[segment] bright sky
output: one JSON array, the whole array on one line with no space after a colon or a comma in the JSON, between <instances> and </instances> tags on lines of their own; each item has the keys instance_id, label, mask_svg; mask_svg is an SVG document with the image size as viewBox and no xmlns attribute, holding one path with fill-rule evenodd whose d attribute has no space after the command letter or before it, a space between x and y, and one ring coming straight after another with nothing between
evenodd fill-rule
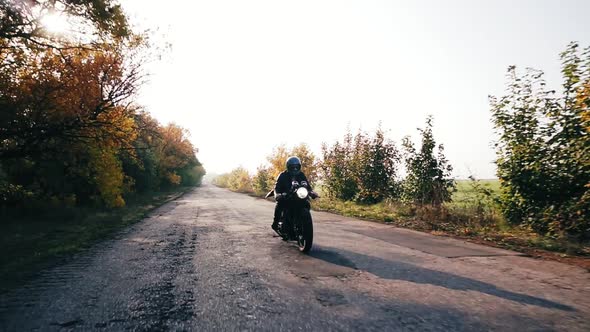
<instances>
[{"instance_id":1,"label":"bright sky","mask_svg":"<svg viewBox=\"0 0 590 332\"><path fill-rule=\"evenodd\" d=\"M558 56L570 41L579 41L583 47L590 46L590 1L495 0L491 1L371 1L367 0L349 1L242 1L164 1L122 0L123 5L136 23L159 28L173 46L162 61L149 65L150 81L143 89L139 100L161 123L174 122L192 131L191 139L199 151L198 156L209 173L226 172L240 165L253 171L264 162L274 147L282 143L292 146L305 141L319 156L321 142L332 143L343 136L348 125L354 131L360 127L371 132L381 122L389 137L399 143L404 135L417 136L416 127L422 127L428 114L434 115L434 138L445 145L446 155L455 168L454 176L463 177L473 174L480 178L495 177L493 135L487 95L500 95L504 90L506 68L513 64L523 68L527 66L545 70L550 87L561 85Z\"/></svg>"}]
</instances>

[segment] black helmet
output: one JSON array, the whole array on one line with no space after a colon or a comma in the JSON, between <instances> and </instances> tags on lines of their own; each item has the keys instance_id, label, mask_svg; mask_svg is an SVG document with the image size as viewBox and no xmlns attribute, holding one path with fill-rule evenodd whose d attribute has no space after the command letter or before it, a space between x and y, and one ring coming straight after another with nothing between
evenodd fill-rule
<instances>
[{"instance_id":1,"label":"black helmet","mask_svg":"<svg viewBox=\"0 0 590 332\"><path fill-rule=\"evenodd\" d=\"M295 156L292 156L287 159L286 164L287 171L293 176L298 175L301 169L301 162L299 158Z\"/></svg>"}]
</instances>

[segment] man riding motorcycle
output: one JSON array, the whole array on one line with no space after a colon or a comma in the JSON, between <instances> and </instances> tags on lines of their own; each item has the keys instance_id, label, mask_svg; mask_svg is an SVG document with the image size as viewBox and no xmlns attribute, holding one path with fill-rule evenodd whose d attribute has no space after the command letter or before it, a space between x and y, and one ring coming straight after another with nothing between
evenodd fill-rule
<instances>
[{"instance_id":1,"label":"man riding motorcycle","mask_svg":"<svg viewBox=\"0 0 590 332\"><path fill-rule=\"evenodd\" d=\"M275 231L277 231L280 218L286 206L287 202L285 198L291 187L293 180L301 183L304 181L308 183L309 195L313 198L319 197L312 189L305 175L301 170L301 162L299 158L295 156L287 158L286 165L286 170L281 173L277 179L274 189L276 203L273 222L271 228Z\"/></svg>"}]
</instances>

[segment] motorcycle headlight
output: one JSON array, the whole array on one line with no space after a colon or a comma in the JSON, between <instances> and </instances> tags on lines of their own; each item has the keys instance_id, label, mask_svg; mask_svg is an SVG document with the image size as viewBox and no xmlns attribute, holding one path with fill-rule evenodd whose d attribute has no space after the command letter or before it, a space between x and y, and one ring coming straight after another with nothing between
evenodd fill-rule
<instances>
[{"instance_id":1,"label":"motorcycle headlight","mask_svg":"<svg viewBox=\"0 0 590 332\"><path fill-rule=\"evenodd\" d=\"M308 190L306 188L302 187L299 187L296 192L297 196L301 199L303 199L307 198L308 194Z\"/></svg>"}]
</instances>

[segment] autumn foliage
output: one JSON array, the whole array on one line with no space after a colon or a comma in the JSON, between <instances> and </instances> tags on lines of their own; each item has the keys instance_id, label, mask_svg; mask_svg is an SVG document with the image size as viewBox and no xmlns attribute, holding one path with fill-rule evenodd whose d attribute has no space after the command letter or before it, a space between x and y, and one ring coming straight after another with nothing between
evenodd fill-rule
<instances>
[{"instance_id":1,"label":"autumn foliage","mask_svg":"<svg viewBox=\"0 0 590 332\"><path fill-rule=\"evenodd\" d=\"M269 191L274 188L275 182L281 172L285 171L286 167L285 163L288 157L293 156L298 156L302 163L304 172L309 181L313 184L318 177L319 165L314 154L304 142L291 148L281 145L274 148L271 154L267 156L267 162L259 166L254 174L250 174L244 167L240 166L227 173L217 176L212 182L218 186L228 188L234 191L248 193L253 193L260 196L264 196Z\"/></svg>"},{"instance_id":2,"label":"autumn foliage","mask_svg":"<svg viewBox=\"0 0 590 332\"><path fill-rule=\"evenodd\" d=\"M64 1L61 7L47 8L53 2L24 4L10 1L0 6L0 16L21 23L20 30L11 30L12 25L0 25L0 205L3 209L21 206L41 205L83 205L119 207L124 205L126 196L173 186L198 184L205 172L195 154L196 150L188 139L188 131L174 124L163 126L136 104L134 99L144 77L138 55L145 44L141 37L130 33L118 6L102 0L99 7L84 7L85 1ZM73 39L55 38L35 26L39 20L28 16L34 13L57 8L80 17L80 22L99 32L97 39L83 43ZM25 6L38 6L34 11Z\"/></svg>"}]
</instances>

